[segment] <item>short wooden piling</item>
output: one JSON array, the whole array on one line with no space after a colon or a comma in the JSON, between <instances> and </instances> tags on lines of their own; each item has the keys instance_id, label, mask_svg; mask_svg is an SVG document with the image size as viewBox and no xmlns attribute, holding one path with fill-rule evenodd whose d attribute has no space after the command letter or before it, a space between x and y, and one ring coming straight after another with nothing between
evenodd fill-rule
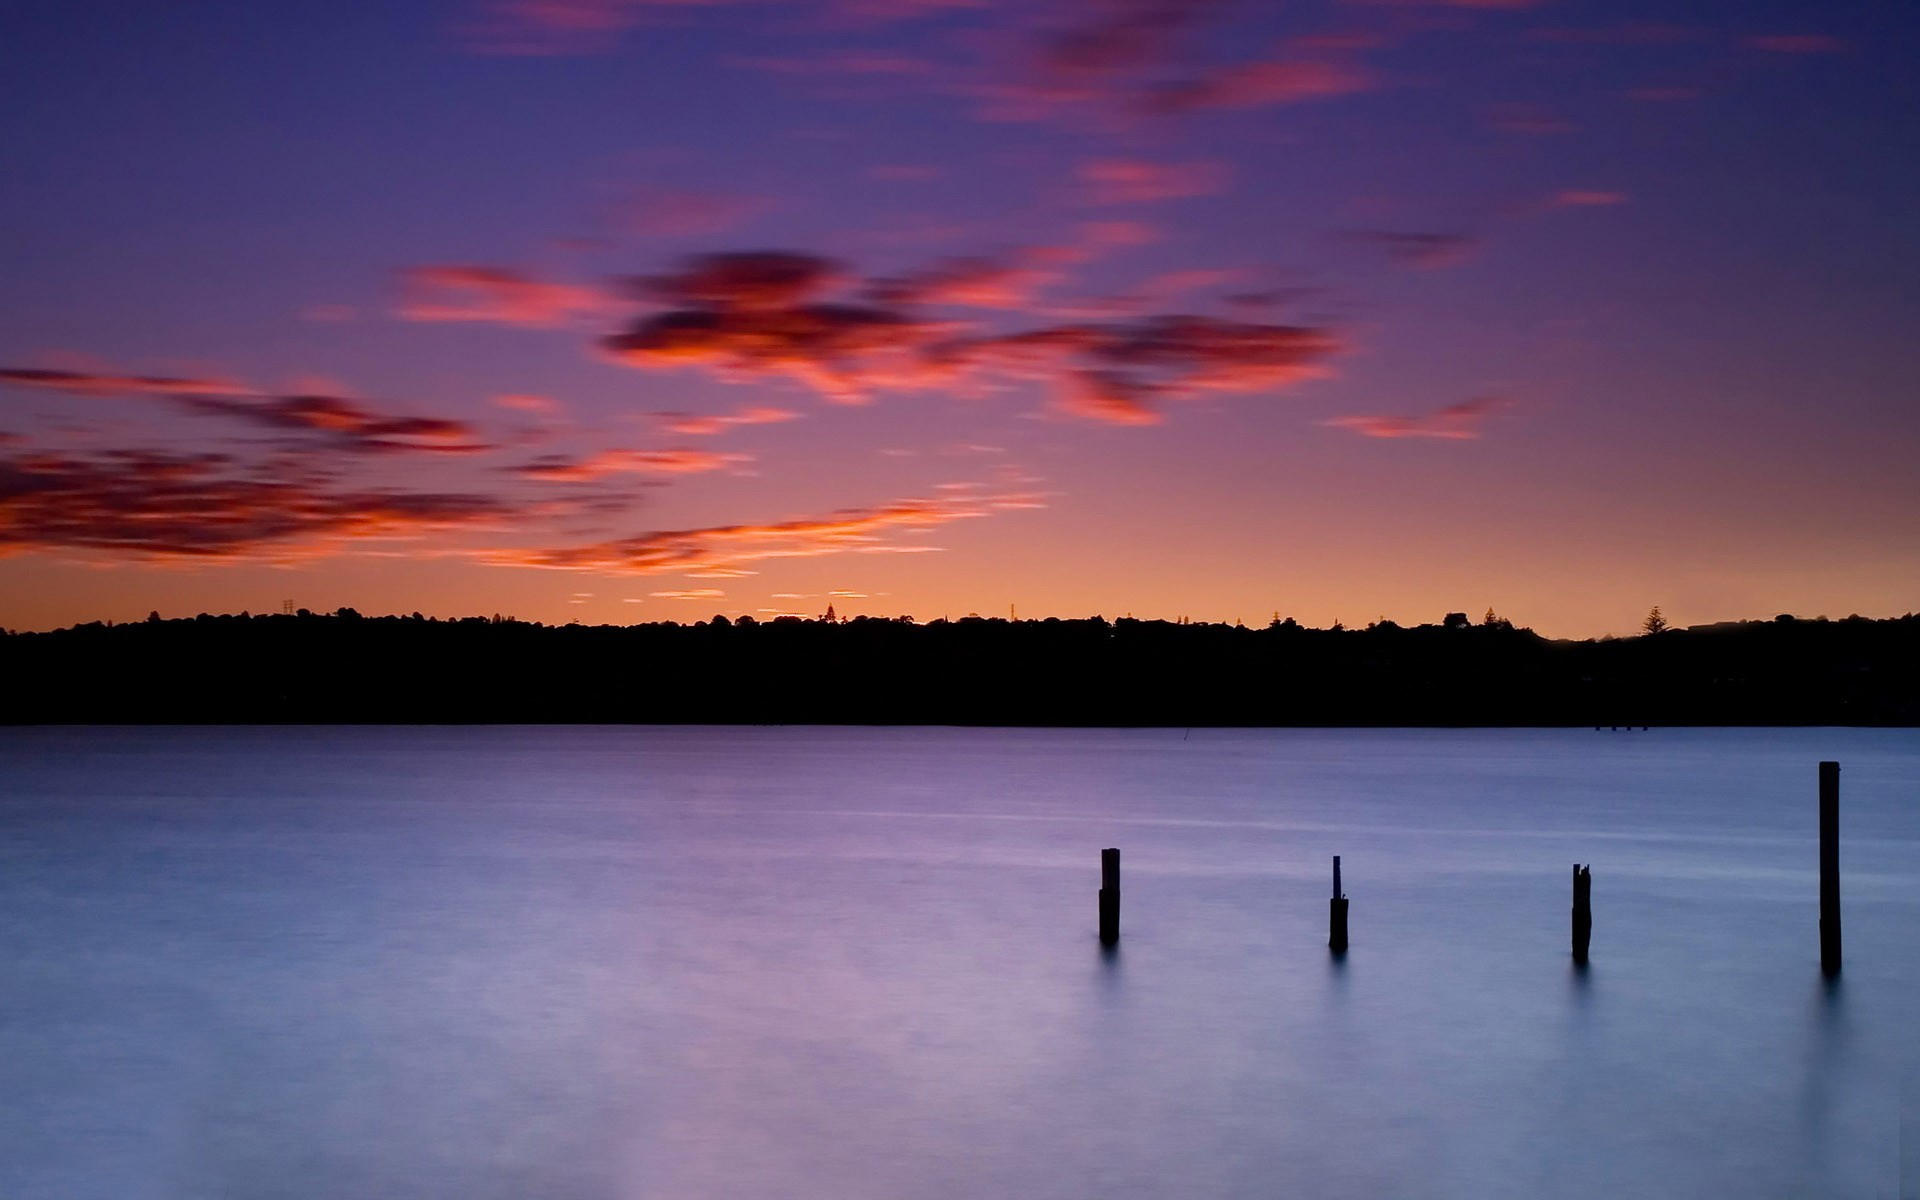
<instances>
[{"instance_id":1,"label":"short wooden piling","mask_svg":"<svg viewBox=\"0 0 1920 1200\"><path fill-rule=\"evenodd\" d=\"M1839 837L1839 762L1823 761L1819 765L1820 893L1820 935L1822 971L1830 977L1841 970L1842 946L1838 841Z\"/></svg>"},{"instance_id":2,"label":"short wooden piling","mask_svg":"<svg viewBox=\"0 0 1920 1200\"><path fill-rule=\"evenodd\" d=\"M1572 953L1575 963L1584 966L1588 963L1592 924L1591 903L1591 882L1590 865L1584 867L1576 862L1573 867Z\"/></svg>"},{"instance_id":3,"label":"short wooden piling","mask_svg":"<svg viewBox=\"0 0 1920 1200\"><path fill-rule=\"evenodd\" d=\"M1098 917L1100 939L1103 945L1113 946L1119 937L1120 891L1120 851L1116 848L1102 849L1102 886L1099 892Z\"/></svg>"},{"instance_id":4,"label":"short wooden piling","mask_svg":"<svg viewBox=\"0 0 1920 1200\"><path fill-rule=\"evenodd\" d=\"M1341 859L1337 855L1333 857L1333 894L1330 903L1330 926L1329 949L1336 954L1344 953L1348 948L1348 900L1343 893L1341 883Z\"/></svg>"}]
</instances>

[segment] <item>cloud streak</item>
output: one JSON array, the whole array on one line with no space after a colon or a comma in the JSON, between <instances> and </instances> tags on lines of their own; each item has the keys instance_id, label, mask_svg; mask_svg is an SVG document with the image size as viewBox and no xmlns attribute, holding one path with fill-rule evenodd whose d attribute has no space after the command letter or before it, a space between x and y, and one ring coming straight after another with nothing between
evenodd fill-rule
<instances>
[{"instance_id":1,"label":"cloud streak","mask_svg":"<svg viewBox=\"0 0 1920 1200\"><path fill-rule=\"evenodd\" d=\"M1512 401L1498 397L1482 397L1446 406L1421 416L1354 415L1331 418L1321 424L1347 430L1369 438L1418 438L1448 440L1471 440L1481 437L1480 427L1487 418L1512 407Z\"/></svg>"},{"instance_id":2,"label":"cloud streak","mask_svg":"<svg viewBox=\"0 0 1920 1200\"><path fill-rule=\"evenodd\" d=\"M20 368L0 369L0 386L91 396L242 396L252 394L252 389L233 382L220 380Z\"/></svg>"},{"instance_id":3,"label":"cloud streak","mask_svg":"<svg viewBox=\"0 0 1920 1200\"><path fill-rule=\"evenodd\" d=\"M378 413L345 398L325 395L295 395L271 397L188 396L181 401L189 410L206 415L226 416L294 434L318 434L337 448L354 452L373 453L385 452L478 453L494 448L477 440L477 431L466 422L445 418L397 416Z\"/></svg>"},{"instance_id":4,"label":"cloud streak","mask_svg":"<svg viewBox=\"0 0 1920 1200\"><path fill-rule=\"evenodd\" d=\"M550 328L562 325L578 316L606 311L611 298L595 288L537 281L517 271L500 267L468 265L424 265L401 270L401 294L395 311L402 319L419 322L483 322L527 328Z\"/></svg>"},{"instance_id":5,"label":"cloud streak","mask_svg":"<svg viewBox=\"0 0 1920 1200\"><path fill-rule=\"evenodd\" d=\"M226 455L115 451L92 456L46 453L0 455L0 556L36 551L96 551L160 560L294 559L311 557L344 538L411 537L428 532L496 525L510 512L495 498L469 493L335 488L318 479L281 471L245 470Z\"/></svg>"},{"instance_id":6,"label":"cloud streak","mask_svg":"<svg viewBox=\"0 0 1920 1200\"><path fill-rule=\"evenodd\" d=\"M675 475L710 472L754 461L751 455L718 453L685 449L642 451L615 448L578 458L559 455L549 456L512 469L515 473L525 478L551 482L578 482L596 480L610 475L626 473Z\"/></svg>"},{"instance_id":7,"label":"cloud streak","mask_svg":"<svg viewBox=\"0 0 1920 1200\"><path fill-rule=\"evenodd\" d=\"M769 405L747 405L727 414L707 415L680 413L659 414L668 432L684 436L716 436L734 428L786 422L799 419L801 414L793 410Z\"/></svg>"},{"instance_id":8,"label":"cloud streak","mask_svg":"<svg viewBox=\"0 0 1920 1200\"><path fill-rule=\"evenodd\" d=\"M897 536L922 533L959 520L985 517L999 511L1043 505L1044 499L1033 493L995 493L980 489L929 499L905 499L873 507L841 510L827 515L760 524L738 524L652 532L586 546L526 549L492 554L487 560L501 564L644 574L731 571L745 564L769 559L815 557L844 553L917 552L937 548L893 542Z\"/></svg>"}]
</instances>

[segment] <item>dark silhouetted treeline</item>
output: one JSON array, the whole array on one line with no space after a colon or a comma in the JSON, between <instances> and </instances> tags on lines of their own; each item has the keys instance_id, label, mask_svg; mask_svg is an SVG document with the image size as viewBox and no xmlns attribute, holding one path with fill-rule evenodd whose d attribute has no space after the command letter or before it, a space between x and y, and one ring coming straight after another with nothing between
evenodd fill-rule
<instances>
[{"instance_id":1,"label":"dark silhouetted treeline","mask_svg":"<svg viewBox=\"0 0 1920 1200\"><path fill-rule=\"evenodd\" d=\"M12 722L604 722L1267 725L1920 724L1920 619L1772 620L1668 631L1625 639L1555 642L1497 620L1472 625L1455 613L1442 625L1318 630L1283 621L1265 628L1130 620L798 620L558 627L497 618L364 617L347 609L332 615L210 616L0 636L0 720Z\"/></svg>"}]
</instances>

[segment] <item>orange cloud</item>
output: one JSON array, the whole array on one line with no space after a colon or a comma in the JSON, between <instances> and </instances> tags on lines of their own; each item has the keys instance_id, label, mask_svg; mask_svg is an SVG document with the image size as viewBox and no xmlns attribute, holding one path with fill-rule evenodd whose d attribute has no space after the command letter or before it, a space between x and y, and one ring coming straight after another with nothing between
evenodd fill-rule
<instances>
[{"instance_id":1,"label":"orange cloud","mask_svg":"<svg viewBox=\"0 0 1920 1200\"><path fill-rule=\"evenodd\" d=\"M474 494L410 492L387 489L342 490L288 471L244 471L224 454L181 455L144 451L114 451L87 457L50 453L0 456L0 556L35 551L81 550L178 560L285 559L309 557L344 538L407 537L430 531L495 525L509 513L496 499Z\"/></svg>"},{"instance_id":2,"label":"orange cloud","mask_svg":"<svg viewBox=\"0 0 1920 1200\"><path fill-rule=\"evenodd\" d=\"M679 304L601 342L619 360L650 369L688 363L732 375L782 374L804 381L838 402L861 402L874 391L960 384L977 372L1056 381L1063 411L1144 424L1154 403L1211 390L1246 391L1289 384L1314 373L1338 344L1326 330L1181 315L1148 317L1129 322L1061 324L1015 332L966 336L961 326L925 320L910 304L967 293L977 304L1013 302L1026 281L982 260L955 260L867 287L865 304L836 301L829 291L851 282L839 265L807 254L756 252L695 258L678 272L641 281L644 292Z\"/></svg>"},{"instance_id":3,"label":"orange cloud","mask_svg":"<svg viewBox=\"0 0 1920 1200\"><path fill-rule=\"evenodd\" d=\"M239 396L252 394L252 389L229 381L216 380L16 368L0 370L0 385L92 396L128 395L194 396Z\"/></svg>"},{"instance_id":4,"label":"orange cloud","mask_svg":"<svg viewBox=\"0 0 1920 1200\"><path fill-rule=\"evenodd\" d=\"M992 309L1019 309L1031 303L1035 292L1060 278L1060 272L1022 263L1004 263L981 257L950 258L921 271L873 285L871 292L876 302L887 305L935 304ZM1044 251L1031 257L1047 258Z\"/></svg>"},{"instance_id":5,"label":"orange cloud","mask_svg":"<svg viewBox=\"0 0 1920 1200\"><path fill-rule=\"evenodd\" d=\"M862 403L874 389L925 386L937 377L924 350L943 328L895 309L827 300L824 294L845 282L838 264L816 256L785 252L745 252L705 255L689 260L680 271L636 281L642 294L679 307L645 317L624 332L602 340L601 346L617 360L644 367L699 365L742 376L783 374L805 383L837 403Z\"/></svg>"},{"instance_id":6,"label":"orange cloud","mask_svg":"<svg viewBox=\"0 0 1920 1200\"><path fill-rule=\"evenodd\" d=\"M611 449L582 458L551 456L514 468L515 473L527 478L553 482L574 482L595 480L611 474L624 473L684 474L708 472L753 461L753 456L741 454L723 454L694 450L671 450L639 451L623 449Z\"/></svg>"},{"instance_id":7,"label":"orange cloud","mask_svg":"<svg viewBox=\"0 0 1920 1200\"><path fill-rule=\"evenodd\" d=\"M743 524L653 532L588 546L513 551L491 554L487 559L500 564L637 573L686 573L736 568L745 563L774 558L812 557L851 552L879 553L925 551L935 547L893 544L885 539L895 534L923 532L957 520L984 517L995 512L1040 503L1034 495L980 493L929 499L907 499L872 508L843 510L829 515L762 524Z\"/></svg>"},{"instance_id":8,"label":"orange cloud","mask_svg":"<svg viewBox=\"0 0 1920 1200\"><path fill-rule=\"evenodd\" d=\"M1512 406L1511 400L1495 397L1484 397L1450 405L1420 417L1361 415L1330 418L1321 424L1355 432L1363 436L1375 438L1425 438L1451 440L1470 440L1480 437L1480 425L1487 418Z\"/></svg>"},{"instance_id":9,"label":"orange cloud","mask_svg":"<svg viewBox=\"0 0 1920 1200\"><path fill-rule=\"evenodd\" d=\"M551 414L557 411L559 406L556 401L549 397L533 394L504 394L493 397L493 403L502 409L537 414Z\"/></svg>"},{"instance_id":10,"label":"orange cloud","mask_svg":"<svg viewBox=\"0 0 1920 1200\"><path fill-rule=\"evenodd\" d=\"M475 440L477 432L466 422L443 418L395 416L374 412L351 400L325 395L270 396L239 397L199 396L183 398L182 402L195 413L233 417L278 429L327 435L339 448L360 451L421 451L445 453L472 453L493 448Z\"/></svg>"},{"instance_id":11,"label":"orange cloud","mask_svg":"<svg viewBox=\"0 0 1920 1200\"><path fill-rule=\"evenodd\" d=\"M722 433L730 428L783 422L798 419L800 414L792 410L770 406L743 406L731 414L716 415L662 414L669 432L685 436L710 436Z\"/></svg>"},{"instance_id":12,"label":"orange cloud","mask_svg":"<svg viewBox=\"0 0 1920 1200\"><path fill-rule=\"evenodd\" d=\"M956 351L990 368L1058 381L1058 407L1072 415L1122 424L1152 424L1160 419L1153 406L1168 400L1190 399L1209 391L1252 391L1286 386L1323 373L1323 361L1339 349L1339 341L1326 330L1174 314L1112 324L1087 323L1058 326L960 344Z\"/></svg>"},{"instance_id":13,"label":"orange cloud","mask_svg":"<svg viewBox=\"0 0 1920 1200\"><path fill-rule=\"evenodd\" d=\"M536 281L510 269L469 265L427 265L401 271L402 293L396 312L406 320L426 322L486 322L533 328L554 327L582 314L602 312L609 306L609 298L594 288Z\"/></svg>"}]
</instances>

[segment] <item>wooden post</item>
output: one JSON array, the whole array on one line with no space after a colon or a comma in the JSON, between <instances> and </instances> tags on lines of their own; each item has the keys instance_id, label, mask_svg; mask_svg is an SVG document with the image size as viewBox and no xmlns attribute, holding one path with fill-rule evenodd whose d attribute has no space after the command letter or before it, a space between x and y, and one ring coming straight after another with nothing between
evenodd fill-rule
<instances>
[{"instance_id":1,"label":"wooden post","mask_svg":"<svg viewBox=\"0 0 1920 1200\"><path fill-rule=\"evenodd\" d=\"M1119 937L1120 891L1120 851L1116 848L1102 849L1102 886L1099 892L1099 903L1098 912L1100 941L1107 946L1115 945Z\"/></svg>"},{"instance_id":2,"label":"wooden post","mask_svg":"<svg viewBox=\"0 0 1920 1200\"><path fill-rule=\"evenodd\" d=\"M1819 765L1820 890L1820 931L1822 971L1829 976L1837 975L1842 965L1842 942L1838 840L1839 836L1839 762L1823 761Z\"/></svg>"},{"instance_id":3,"label":"wooden post","mask_svg":"<svg viewBox=\"0 0 1920 1200\"><path fill-rule=\"evenodd\" d=\"M1336 954L1343 954L1348 948L1348 901L1342 890L1340 856L1333 856L1333 894L1330 904L1330 927L1329 948Z\"/></svg>"},{"instance_id":4,"label":"wooden post","mask_svg":"<svg viewBox=\"0 0 1920 1200\"><path fill-rule=\"evenodd\" d=\"M1592 923L1591 906L1591 883L1590 866L1584 867L1576 863L1573 867L1572 950L1574 963L1585 966L1588 961Z\"/></svg>"}]
</instances>

